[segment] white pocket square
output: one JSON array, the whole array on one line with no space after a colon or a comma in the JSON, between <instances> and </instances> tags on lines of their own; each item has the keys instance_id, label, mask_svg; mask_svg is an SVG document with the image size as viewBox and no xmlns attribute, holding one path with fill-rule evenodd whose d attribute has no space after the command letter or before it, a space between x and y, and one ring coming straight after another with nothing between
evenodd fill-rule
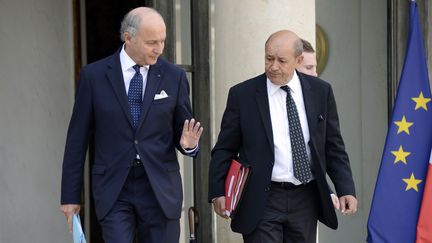
<instances>
[{"instance_id":1,"label":"white pocket square","mask_svg":"<svg viewBox=\"0 0 432 243\"><path fill-rule=\"evenodd\" d=\"M163 90L159 93L161 94L155 94L154 99L154 100L165 99L163 98L168 98L168 97L167 93Z\"/></svg>"}]
</instances>

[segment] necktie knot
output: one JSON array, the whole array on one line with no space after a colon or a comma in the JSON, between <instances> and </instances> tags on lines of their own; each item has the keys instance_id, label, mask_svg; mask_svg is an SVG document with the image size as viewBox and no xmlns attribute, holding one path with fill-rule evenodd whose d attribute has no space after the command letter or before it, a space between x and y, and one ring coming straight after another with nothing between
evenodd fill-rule
<instances>
[{"instance_id":1,"label":"necktie knot","mask_svg":"<svg viewBox=\"0 0 432 243\"><path fill-rule=\"evenodd\" d=\"M290 89L288 85L283 85L285 86L281 86L280 88L289 94L290 94L291 89Z\"/></svg>"},{"instance_id":2,"label":"necktie knot","mask_svg":"<svg viewBox=\"0 0 432 243\"><path fill-rule=\"evenodd\" d=\"M133 66L133 69L137 72L135 73L140 73L140 68L141 66L137 64Z\"/></svg>"}]
</instances>

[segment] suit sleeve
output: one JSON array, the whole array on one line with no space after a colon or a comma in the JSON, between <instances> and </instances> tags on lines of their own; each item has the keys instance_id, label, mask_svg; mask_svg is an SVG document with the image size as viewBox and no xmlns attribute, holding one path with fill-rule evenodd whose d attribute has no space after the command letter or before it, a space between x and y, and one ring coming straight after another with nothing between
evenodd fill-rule
<instances>
[{"instance_id":1,"label":"suit sleeve","mask_svg":"<svg viewBox=\"0 0 432 243\"><path fill-rule=\"evenodd\" d=\"M241 146L242 138L240 123L239 97L233 88L231 88L228 95L227 105L221 123L221 128L217 142L212 151L212 156L209 171L209 203L214 198L224 196L225 192L224 193L225 180L232 158L237 156Z\"/></svg>"},{"instance_id":2,"label":"suit sleeve","mask_svg":"<svg viewBox=\"0 0 432 243\"><path fill-rule=\"evenodd\" d=\"M190 93L189 84L185 72L181 70L180 82L177 99L177 103L175 111L174 131L175 131L174 138L176 148L183 154L191 157L195 157L200 149L198 145L197 148L190 151L186 151L181 147L180 143L184 122L187 119L192 119L192 112L190 100Z\"/></svg>"},{"instance_id":3,"label":"suit sleeve","mask_svg":"<svg viewBox=\"0 0 432 243\"><path fill-rule=\"evenodd\" d=\"M61 204L81 204L81 193L83 178L83 171L89 140L92 121L92 106L91 89L89 80L86 78L85 69L82 70L78 90L76 94L75 102L72 115L69 126L67 136L63 164L61 190Z\"/></svg>"},{"instance_id":4,"label":"suit sleeve","mask_svg":"<svg viewBox=\"0 0 432 243\"><path fill-rule=\"evenodd\" d=\"M328 111L327 115L326 140L325 151L326 149L326 154L327 172L335 186L338 197L345 195L351 195L355 196L355 188L354 184L348 156L345 150L345 146L341 135L337 110L335 99L333 93L332 89L330 86L327 98L327 103Z\"/></svg>"}]
</instances>

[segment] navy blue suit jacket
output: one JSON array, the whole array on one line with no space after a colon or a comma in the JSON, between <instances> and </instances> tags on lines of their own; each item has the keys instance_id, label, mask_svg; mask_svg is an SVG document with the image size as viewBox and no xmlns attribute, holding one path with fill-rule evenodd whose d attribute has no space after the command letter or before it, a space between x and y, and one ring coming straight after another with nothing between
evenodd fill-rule
<instances>
[{"instance_id":1,"label":"navy blue suit jacket","mask_svg":"<svg viewBox=\"0 0 432 243\"><path fill-rule=\"evenodd\" d=\"M274 149L272 128L266 82L266 76L263 74L234 86L230 90L228 97L227 106L222 119L221 130L216 144L212 151L212 156L209 173L209 201L213 199L224 195L224 181L232 158L238 155L240 160L247 163L251 166L251 173L237 212L231 224L233 231L245 234L252 232L262 217L270 188L272 171L274 162ZM310 135L309 145L311 149L312 163L312 171L316 179L320 200L320 221L332 228L337 228L337 218L331 201L329 187L326 180L326 173L329 175L335 186L338 196L349 195L355 195L354 184L348 158L340 132L338 116L334 96L330 85L319 78L297 73L301 83Z\"/></svg>"},{"instance_id":2,"label":"navy blue suit jacket","mask_svg":"<svg viewBox=\"0 0 432 243\"><path fill-rule=\"evenodd\" d=\"M132 125L132 120L123 78L118 51L114 55L85 66L81 71L79 86L68 131L63 164L61 199L61 204L80 204L83 178L83 170L89 139L93 137L95 147L94 162L91 166L91 175L93 195L95 200L96 213L99 219L103 218L113 205L119 194L130 170L132 161L139 155L142 161L157 199L167 218L174 219L180 218L182 202L182 183L175 148L184 153L179 143L184 121L192 117L189 96L189 85L184 71L160 58L155 65L150 65L139 126L135 131ZM159 94L163 89L169 98L154 100L155 94Z\"/></svg>"}]
</instances>

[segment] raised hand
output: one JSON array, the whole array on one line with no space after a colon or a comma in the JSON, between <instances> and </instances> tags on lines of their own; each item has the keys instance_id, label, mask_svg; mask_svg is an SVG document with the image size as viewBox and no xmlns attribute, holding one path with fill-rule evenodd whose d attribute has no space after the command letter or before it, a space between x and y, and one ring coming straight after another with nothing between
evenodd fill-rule
<instances>
[{"instance_id":1,"label":"raised hand","mask_svg":"<svg viewBox=\"0 0 432 243\"><path fill-rule=\"evenodd\" d=\"M192 118L189 122L189 120L185 120L181 137L180 141L180 145L181 145L183 149L191 149L196 147L198 143L203 130L203 126L202 128L200 122L196 121Z\"/></svg>"}]
</instances>

